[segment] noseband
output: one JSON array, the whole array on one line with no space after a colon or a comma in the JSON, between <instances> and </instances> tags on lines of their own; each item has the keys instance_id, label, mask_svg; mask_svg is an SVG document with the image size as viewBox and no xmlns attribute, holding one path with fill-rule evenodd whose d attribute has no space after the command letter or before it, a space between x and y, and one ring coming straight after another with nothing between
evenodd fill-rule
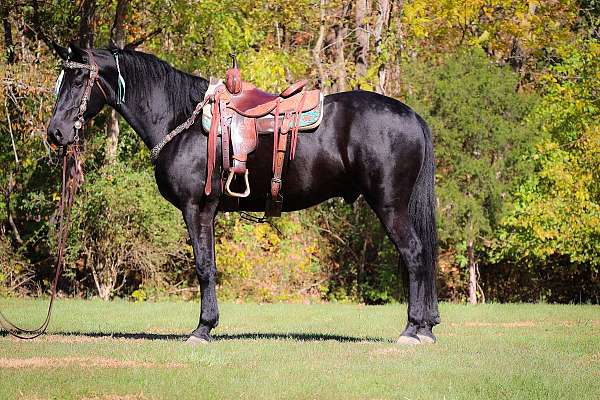
<instances>
[{"instance_id":1,"label":"noseband","mask_svg":"<svg viewBox=\"0 0 600 400\"><path fill-rule=\"evenodd\" d=\"M76 138L85 122L84 118L84 114L87 109L88 104L93 86L97 83L98 87L107 101L108 98L98 79L99 75L99 69L91 52L87 50L86 51L91 64L86 64L70 61L65 61L63 64L63 68L68 69L86 69L90 71L88 80L78 110L78 118L74 125L76 132Z\"/></svg>"}]
</instances>

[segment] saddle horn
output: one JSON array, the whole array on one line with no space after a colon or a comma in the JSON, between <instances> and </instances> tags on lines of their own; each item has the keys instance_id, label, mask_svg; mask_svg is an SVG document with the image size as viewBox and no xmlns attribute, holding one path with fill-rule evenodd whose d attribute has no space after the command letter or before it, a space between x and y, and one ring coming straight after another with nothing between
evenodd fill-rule
<instances>
[{"instance_id":1,"label":"saddle horn","mask_svg":"<svg viewBox=\"0 0 600 400\"><path fill-rule=\"evenodd\" d=\"M225 84L228 91L233 94L239 94L242 90L242 80L240 71L237 66L237 62L236 55L232 53L230 55L232 58L232 68L228 69L226 73L226 77Z\"/></svg>"}]
</instances>

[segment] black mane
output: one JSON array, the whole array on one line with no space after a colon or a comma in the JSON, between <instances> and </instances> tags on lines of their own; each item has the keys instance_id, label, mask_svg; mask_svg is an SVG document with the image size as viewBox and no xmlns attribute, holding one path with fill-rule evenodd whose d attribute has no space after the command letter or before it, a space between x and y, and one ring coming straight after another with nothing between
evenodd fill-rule
<instances>
[{"instance_id":1,"label":"black mane","mask_svg":"<svg viewBox=\"0 0 600 400\"><path fill-rule=\"evenodd\" d=\"M191 113L195 107L197 103L201 102L208 87L208 80L179 70L154 55L132 50L121 50L119 54L121 72L125 80L127 88L135 86L135 90L127 90L127 97L134 101L143 100L155 85L164 85L165 92L168 93L168 100L174 109L182 110L186 113Z\"/></svg>"}]
</instances>

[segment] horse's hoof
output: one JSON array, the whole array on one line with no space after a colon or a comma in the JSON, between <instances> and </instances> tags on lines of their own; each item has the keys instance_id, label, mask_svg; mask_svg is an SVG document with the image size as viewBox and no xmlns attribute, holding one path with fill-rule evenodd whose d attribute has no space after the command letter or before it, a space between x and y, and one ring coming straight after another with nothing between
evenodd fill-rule
<instances>
[{"instance_id":1,"label":"horse's hoof","mask_svg":"<svg viewBox=\"0 0 600 400\"><path fill-rule=\"evenodd\" d=\"M436 339L430 336L419 334L417 334L418 340L419 338L420 343L427 344L432 344L436 343Z\"/></svg>"},{"instance_id":2,"label":"horse's hoof","mask_svg":"<svg viewBox=\"0 0 600 400\"><path fill-rule=\"evenodd\" d=\"M198 337L193 335L192 335L184 342L188 345L194 346L199 345L204 345L210 343L209 341L203 338Z\"/></svg>"},{"instance_id":3,"label":"horse's hoof","mask_svg":"<svg viewBox=\"0 0 600 400\"><path fill-rule=\"evenodd\" d=\"M407 336L401 335L396 342L397 344L404 345L408 345L412 346L413 345L417 345L421 343L418 337Z\"/></svg>"},{"instance_id":4,"label":"horse's hoof","mask_svg":"<svg viewBox=\"0 0 600 400\"><path fill-rule=\"evenodd\" d=\"M432 344L437 342L436 336L433 333L431 327L427 326L422 326L424 327L421 327L417 330L416 335L422 343L427 344Z\"/></svg>"}]
</instances>

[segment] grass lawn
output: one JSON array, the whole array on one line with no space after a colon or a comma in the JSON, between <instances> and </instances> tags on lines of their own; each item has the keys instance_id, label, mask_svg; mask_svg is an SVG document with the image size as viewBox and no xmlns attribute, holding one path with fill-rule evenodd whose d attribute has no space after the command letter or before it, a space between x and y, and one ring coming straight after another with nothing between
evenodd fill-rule
<instances>
[{"instance_id":1,"label":"grass lawn","mask_svg":"<svg viewBox=\"0 0 600 400\"><path fill-rule=\"evenodd\" d=\"M474 306L441 304L442 325L436 328L439 344L410 347L397 346L394 342L404 325L406 310L405 305L373 306L327 304L311 305L289 304L222 304L221 324L214 332L217 340L210 345L191 347L181 342L197 322L198 304L185 302L143 303L68 300L58 299L48 335L32 341L18 341L0 333L0 399L331 399L600 399L600 306L498 304ZM47 301L0 299L0 307L19 323L34 325L43 319Z\"/></svg>"}]
</instances>

